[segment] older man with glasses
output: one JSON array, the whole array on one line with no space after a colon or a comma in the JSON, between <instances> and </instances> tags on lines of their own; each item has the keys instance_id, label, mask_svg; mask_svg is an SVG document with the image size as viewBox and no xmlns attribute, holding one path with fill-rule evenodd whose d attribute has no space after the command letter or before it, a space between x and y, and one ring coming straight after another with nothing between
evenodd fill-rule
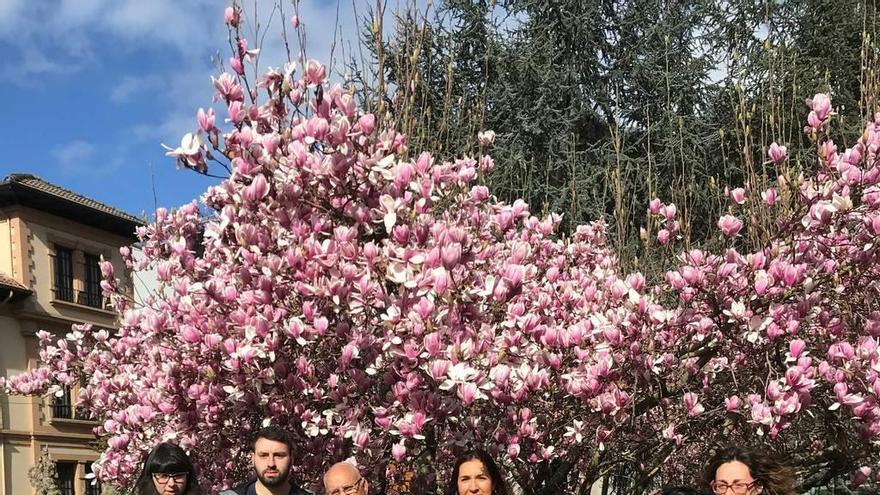
<instances>
[{"instance_id":1,"label":"older man with glasses","mask_svg":"<svg viewBox=\"0 0 880 495\"><path fill-rule=\"evenodd\" d=\"M368 484L367 480L363 478L357 468L352 464L348 462L339 462L330 467L326 472L323 479L324 483L324 491L325 495L367 495L368 491Z\"/></svg>"}]
</instances>

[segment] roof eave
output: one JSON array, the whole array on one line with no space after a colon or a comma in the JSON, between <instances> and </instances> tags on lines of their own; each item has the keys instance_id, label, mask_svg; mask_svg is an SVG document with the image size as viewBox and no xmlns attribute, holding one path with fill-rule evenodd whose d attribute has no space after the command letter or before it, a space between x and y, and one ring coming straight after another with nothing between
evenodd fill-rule
<instances>
[{"instance_id":1,"label":"roof eave","mask_svg":"<svg viewBox=\"0 0 880 495\"><path fill-rule=\"evenodd\" d=\"M17 182L8 181L0 184L0 207L15 204L42 210L70 220L97 228L126 238L132 241L136 241L137 237L135 232L137 227L144 225L144 222L106 212Z\"/></svg>"}]
</instances>

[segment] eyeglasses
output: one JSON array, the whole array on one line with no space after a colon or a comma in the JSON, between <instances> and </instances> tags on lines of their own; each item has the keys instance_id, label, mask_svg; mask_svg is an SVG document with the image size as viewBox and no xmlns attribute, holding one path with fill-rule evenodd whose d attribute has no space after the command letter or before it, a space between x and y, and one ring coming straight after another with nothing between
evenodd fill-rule
<instances>
[{"instance_id":1,"label":"eyeglasses","mask_svg":"<svg viewBox=\"0 0 880 495\"><path fill-rule=\"evenodd\" d=\"M360 484L363 480L362 476L355 481L355 482L349 485L343 486L327 493L326 495L353 495L357 490Z\"/></svg>"},{"instance_id":2,"label":"eyeglasses","mask_svg":"<svg viewBox=\"0 0 880 495\"><path fill-rule=\"evenodd\" d=\"M152 475L154 480L158 483L163 485L166 484L173 479L177 483L184 483L187 479L189 473L183 472L179 473L153 473Z\"/></svg>"},{"instance_id":3,"label":"eyeglasses","mask_svg":"<svg viewBox=\"0 0 880 495\"><path fill-rule=\"evenodd\" d=\"M713 481L709 484L716 495L726 495L730 489L733 491L734 495L746 495L752 487L756 486L756 481L748 482L744 482L738 481L730 484L723 482L720 483Z\"/></svg>"}]
</instances>

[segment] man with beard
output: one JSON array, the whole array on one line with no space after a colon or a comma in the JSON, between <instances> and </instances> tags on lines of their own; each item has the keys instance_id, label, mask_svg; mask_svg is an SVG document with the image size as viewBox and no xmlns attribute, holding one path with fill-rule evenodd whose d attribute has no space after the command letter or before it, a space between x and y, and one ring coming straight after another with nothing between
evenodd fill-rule
<instances>
[{"instance_id":1,"label":"man with beard","mask_svg":"<svg viewBox=\"0 0 880 495\"><path fill-rule=\"evenodd\" d=\"M288 435L285 431L277 427L270 426L260 429L255 433L251 446L251 458L258 480L243 483L230 490L224 491L219 495L309 495L289 479L291 460L291 447Z\"/></svg>"}]
</instances>

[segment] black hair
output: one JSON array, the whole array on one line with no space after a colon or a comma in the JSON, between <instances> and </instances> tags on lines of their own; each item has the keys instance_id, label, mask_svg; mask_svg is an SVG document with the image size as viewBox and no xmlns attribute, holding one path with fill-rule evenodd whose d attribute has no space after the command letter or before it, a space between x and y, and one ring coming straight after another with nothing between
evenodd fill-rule
<instances>
[{"instance_id":1,"label":"black hair","mask_svg":"<svg viewBox=\"0 0 880 495\"><path fill-rule=\"evenodd\" d=\"M141 474L136 484L136 495L157 495L153 477L153 473L164 473L168 474L187 473L186 484L180 495L199 495L200 493L194 467L185 451L177 445L169 442L164 442L155 446L145 460Z\"/></svg>"},{"instance_id":2,"label":"black hair","mask_svg":"<svg viewBox=\"0 0 880 495\"><path fill-rule=\"evenodd\" d=\"M492 483L492 495L511 495L512 493L498 466L488 453L481 449L475 448L466 451L456 459L447 488L444 495L458 495L458 481L460 466L466 462L476 460L481 462L490 478Z\"/></svg>"},{"instance_id":3,"label":"black hair","mask_svg":"<svg viewBox=\"0 0 880 495\"><path fill-rule=\"evenodd\" d=\"M290 454L292 447L289 434L283 429L276 426L267 426L258 430L251 436L250 449L253 453L256 443L260 438L283 443L288 447L288 451Z\"/></svg>"}]
</instances>

